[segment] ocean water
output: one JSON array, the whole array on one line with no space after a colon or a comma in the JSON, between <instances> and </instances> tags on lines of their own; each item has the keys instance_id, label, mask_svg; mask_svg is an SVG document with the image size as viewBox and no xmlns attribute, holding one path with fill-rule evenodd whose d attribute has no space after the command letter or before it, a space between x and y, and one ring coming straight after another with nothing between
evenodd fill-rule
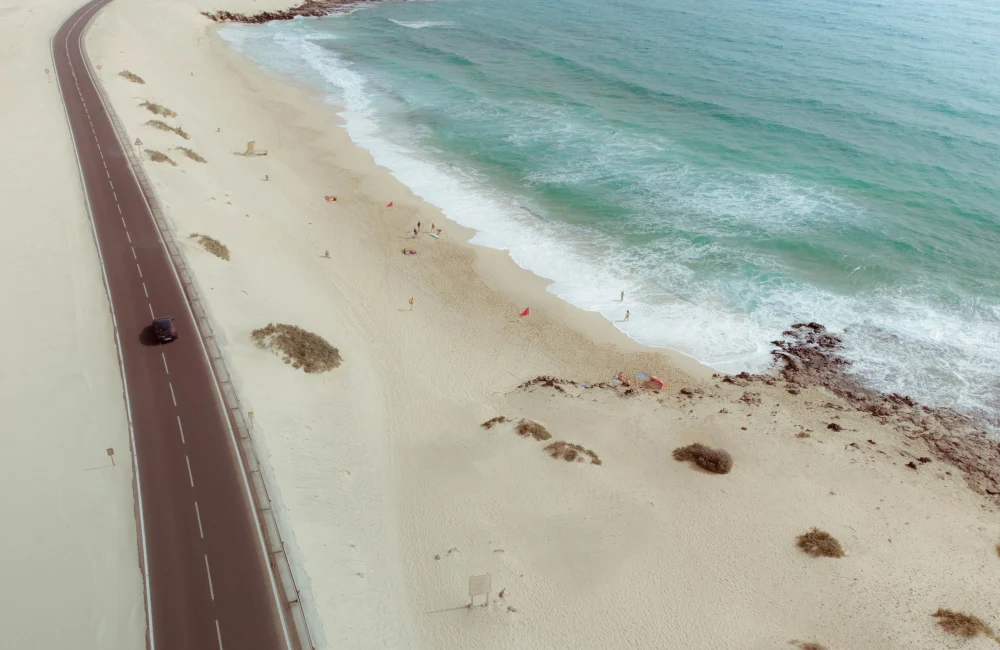
<instances>
[{"instance_id":1,"label":"ocean water","mask_svg":"<svg viewBox=\"0 0 1000 650\"><path fill-rule=\"evenodd\" d=\"M478 233L473 242L509 251L516 263L554 281L549 291L580 307L599 312L640 343L677 349L723 371L758 370L769 364L769 343L793 322L814 320L844 334L852 371L873 387L996 420L1000 417L1000 6L988 0L611 0L597 4L586 0L440 0L375 4L345 15L222 29L224 37L268 71L290 75L326 93L343 114L350 136L419 195Z\"/></svg>"}]
</instances>

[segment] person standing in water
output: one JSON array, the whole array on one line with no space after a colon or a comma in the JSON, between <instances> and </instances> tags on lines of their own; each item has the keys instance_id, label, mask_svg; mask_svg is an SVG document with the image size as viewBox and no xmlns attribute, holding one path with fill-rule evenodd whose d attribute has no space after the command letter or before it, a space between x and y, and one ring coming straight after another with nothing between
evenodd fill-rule
<instances>
[{"instance_id":1,"label":"person standing in water","mask_svg":"<svg viewBox=\"0 0 1000 650\"><path fill-rule=\"evenodd\" d=\"M624 321L627 322L629 321L630 317L630 312L631 311L627 310L625 316Z\"/></svg>"},{"instance_id":2,"label":"person standing in water","mask_svg":"<svg viewBox=\"0 0 1000 650\"><path fill-rule=\"evenodd\" d=\"M624 291L622 291L620 297L620 302L624 302Z\"/></svg>"}]
</instances>

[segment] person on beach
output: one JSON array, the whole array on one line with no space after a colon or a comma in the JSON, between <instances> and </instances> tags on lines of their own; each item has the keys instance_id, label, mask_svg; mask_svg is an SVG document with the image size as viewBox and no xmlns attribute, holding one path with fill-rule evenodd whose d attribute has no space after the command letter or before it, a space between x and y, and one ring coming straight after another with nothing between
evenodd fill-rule
<instances>
[{"instance_id":1,"label":"person on beach","mask_svg":"<svg viewBox=\"0 0 1000 650\"><path fill-rule=\"evenodd\" d=\"M624 300L624 291L622 291L620 297L620 302L623 302Z\"/></svg>"},{"instance_id":2,"label":"person on beach","mask_svg":"<svg viewBox=\"0 0 1000 650\"><path fill-rule=\"evenodd\" d=\"M431 223L430 230L431 232L435 232L435 224L433 223Z\"/></svg>"},{"instance_id":3,"label":"person on beach","mask_svg":"<svg viewBox=\"0 0 1000 650\"><path fill-rule=\"evenodd\" d=\"M410 297L409 299L410 311L414 310L413 309L414 303L415 302L413 297Z\"/></svg>"},{"instance_id":4,"label":"person on beach","mask_svg":"<svg viewBox=\"0 0 1000 650\"><path fill-rule=\"evenodd\" d=\"M412 232L412 237L415 238L418 236L418 232L417 228L414 228Z\"/></svg>"},{"instance_id":5,"label":"person on beach","mask_svg":"<svg viewBox=\"0 0 1000 650\"><path fill-rule=\"evenodd\" d=\"M442 231L439 227L436 232L437 235L440 236Z\"/></svg>"},{"instance_id":6,"label":"person on beach","mask_svg":"<svg viewBox=\"0 0 1000 650\"><path fill-rule=\"evenodd\" d=\"M627 310L625 316L624 321L627 322L629 321L630 317L630 312L631 311Z\"/></svg>"},{"instance_id":7,"label":"person on beach","mask_svg":"<svg viewBox=\"0 0 1000 650\"><path fill-rule=\"evenodd\" d=\"M418 231L421 230L421 222L418 221L417 226L417 228L416 228Z\"/></svg>"}]
</instances>

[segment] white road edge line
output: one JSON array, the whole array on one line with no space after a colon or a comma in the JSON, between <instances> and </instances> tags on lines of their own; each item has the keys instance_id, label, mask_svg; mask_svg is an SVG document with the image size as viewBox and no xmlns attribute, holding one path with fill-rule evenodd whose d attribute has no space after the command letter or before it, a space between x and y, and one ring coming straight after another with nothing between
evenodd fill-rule
<instances>
[{"instance_id":1,"label":"white road edge line","mask_svg":"<svg viewBox=\"0 0 1000 650\"><path fill-rule=\"evenodd\" d=\"M184 436L183 429L180 416L178 414L177 418L178 426L182 443L182 444L186 444L186 442Z\"/></svg>"},{"instance_id":2,"label":"white road edge line","mask_svg":"<svg viewBox=\"0 0 1000 650\"><path fill-rule=\"evenodd\" d=\"M255 503L255 498L251 489L242 453L233 428L227 406L217 376L210 370L215 387L219 406L223 412L225 422L236 457L240 459L239 466L249 507L254 519L257 530L258 541L264 557L270 558L271 556L264 538L263 528ZM193 323L198 323L179 275L164 241L157 222L145 193L140 191L140 195L147 207L147 213L158 233L162 247L166 253L177 284L184 298L184 303ZM266 565L287 650L291 650L293 646L286 619L285 608L286 604L279 594L274 570L269 561ZM209 354L203 338L199 335L197 337L207 363L212 367L213 360ZM126 157L127 167L137 187L141 187L130 159ZM108 115L112 114L99 91L98 98ZM97 83L93 79L89 66L85 64L85 71L96 89ZM83 59L83 38L77 44ZM118 145L124 155L124 149L127 145L118 139ZM152 638L152 625L151 618L147 617L150 621L150 638ZM81 181L83 180L81 167ZM147 650L153 650L152 646Z\"/></svg>"},{"instance_id":3,"label":"white road edge line","mask_svg":"<svg viewBox=\"0 0 1000 650\"><path fill-rule=\"evenodd\" d=\"M202 522L200 516L200 509L197 501L195 501L195 505L196 515L198 526L201 539L204 539L204 535L203 531Z\"/></svg>"},{"instance_id":4,"label":"white road edge line","mask_svg":"<svg viewBox=\"0 0 1000 650\"><path fill-rule=\"evenodd\" d=\"M177 404L177 403L174 391L172 386L172 382L168 382L173 403L176 408Z\"/></svg>"},{"instance_id":5,"label":"white road edge line","mask_svg":"<svg viewBox=\"0 0 1000 650\"><path fill-rule=\"evenodd\" d=\"M219 644L219 648L220 650L224 650L223 647L221 636L221 632L219 624L218 619L215 619L215 622Z\"/></svg>"},{"instance_id":6,"label":"white road edge line","mask_svg":"<svg viewBox=\"0 0 1000 650\"><path fill-rule=\"evenodd\" d=\"M189 474L189 478L191 485L192 489L194 487L193 476L193 475L190 463L189 456L186 455L185 457Z\"/></svg>"},{"instance_id":7,"label":"white road edge line","mask_svg":"<svg viewBox=\"0 0 1000 650\"><path fill-rule=\"evenodd\" d=\"M208 581L210 592L211 599L214 601L214 591L212 583L212 580L210 572L209 561L207 555L208 554L204 554L205 563L207 576L208 576Z\"/></svg>"},{"instance_id":8,"label":"white road edge line","mask_svg":"<svg viewBox=\"0 0 1000 650\"><path fill-rule=\"evenodd\" d=\"M165 352L161 352L161 354L163 361L165 369L166 374L170 375L169 374L169 370L165 356Z\"/></svg>"},{"instance_id":9,"label":"white road edge line","mask_svg":"<svg viewBox=\"0 0 1000 650\"><path fill-rule=\"evenodd\" d=\"M124 396L131 447L140 533L142 544L142 565L145 596L146 619L148 627L147 636L149 650L155 650L154 622L152 615L150 568L148 557L141 479L132 413L119 327L109 284L90 197L87 188L77 143L74 134L66 100L66 94L62 86L58 72L56 72L57 86L63 99L63 106L68 129L78 164L78 170L96 248L101 265L101 269L114 327L114 338L120 362ZM60 24L50 38L50 49L53 59L53 69L55 58L55 39L58 32L72 16ZM63 45L69 60L69 40L68 35ZM89 11L87 11L76 20L70 30L71 32ZM71 61L69 61L75 80L76 76Z\"/></svg>"}]
</instances>

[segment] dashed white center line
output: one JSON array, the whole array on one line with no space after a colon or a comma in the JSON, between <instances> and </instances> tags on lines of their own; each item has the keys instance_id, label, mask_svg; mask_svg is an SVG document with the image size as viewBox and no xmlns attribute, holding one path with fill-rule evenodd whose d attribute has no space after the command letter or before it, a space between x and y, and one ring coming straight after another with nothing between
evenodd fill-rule
<instances>
[{"instance_id":1,"label":"dashed white center line","mask_svg":"<svg viewBox=\"0 0 1000 650\"><path fill-rule=\"evenodd\" d=\"M193 474L191 468L189 457L186 455L185 457L189 474L189 478L192 489L194 486L193 478Z\"/></svg>"},{"instance_id":2,"label":"dashed white center line","mask_svg":"<svg viewBox=\"0 0 1000 650\"><path fill-rule=\"evenodd\" d=\"M137 262L137 267L140 277L144 277L142 275L141 268ZM124 224L124 219L123 222Z\"/></svg>"},{"instance_id":3,"label":"dashed white center line","mask_svg":"<svg viewBox=\"0 0 1000 650\"><path fill-rule=\"evenodd\" d=\"M126 233L129 242L131 245L132 241L130 235L127 230Z\"/></svg>"},{"instance_id":4,"label":"dashed white center line","mask_svg":"<svg viewBox=\"0 0 1000 650\"><path fill-rule=\"evenodd\" d=\"M127 228L126 222L125 221L123 217L121 217L121 222L122 220L123 227ZM120 207L119 205L119 209L120 211Z\"/></svg>"},{"instance_id":5,"label":"dashed white center line","mask_svg":"<svg viewBox=\"0 0 1000 650\"><path fill-rule=\"evenodd\" d=\"M118 208L120 214L122 214L122 210L120 204L116 204ZM123 222L124 224L124 219Z\"/></svg>"},{"instance_id":6,"label":"dashed white center line","mask_svg":"<svg viewBox=\"0 0 1000 650\"><path fill-rule=\"evenodd\" d=\"M199 529L200 537L204 540L204 535L202 526L202 522L200 516L200 511L197 500L195 503L196 515Z\"/></svg>"},{"instance_id":7,"label":"dashed white center line","mask_svg":"<svg viewBox=\"0 0 1000 650\"><path fill-rule=\"evenodd\" d=\"M116 202L118 201L116 192L113 191L113 195Z\"/></svg>"},{"instance_id":8,"label":"dashed white center line","mask_svg":"<svg viewBox=\"0 0 1000 650\"><path fill-rule=\"evenodd\" d=\"M165 353L161 351L161 354L163 361L165 369L166 374L169 374L169 370L166 358L165 357Z\"/></svg>"},{"instance_id":9,"label":"dashed white center line","mask_svg":"<svg viewBox=\"0 0 1000 650\"><path fill-rule=\"evenodd\" d=\"M172 382L168 382L174 406L176 407L177 405L176 399L174 391L172 387Z\"/></svg>"},{"instance_id":10,"label":"dashed white center line","mask_svg":"<svg viewBox=\"0 0 1000 650\"><path fill-rule=\"evenodd\" d=\"M113 182L109 179L109 184L114 191L114 189Z\"/></svg>"},{"instance_id":11,"label":"dashed white center line","mask_svg":"<svg viewBox=\"0 0 1000 650\"><path fill-rule=\"evenodd\" d=\"M134 259L137 259L137 256L135 252L134 247L131 247L131 249Z\"/></svg>"},{"instance_id":12,"label":"dashed white center line","mask_svg":"<svg viewBox=\"0 0 1000 650\"><path fill-rule=\"evenodd\" d=\"M102 157L102 163L104 166L107 171L107 169L106 161L103 160L103 154Z\"/></svg>"},{"instance_id":13,"label":"dashed white center line","mask_svg":"<svg viewBox=\"0 0 1000 650\"><path fill-rule=\"evenodd\" d=\"M182 444L186 444L185 441L182 424L181 423L181 419L179 415L177 417L178 426L182 443Z\"/></svg>"},{"instance_id":14,"label":"dashed white center line","mask_svg":"<svg viewBox=\"0 0 1000 650\"><path fill-rule=\"evenodd\" d=\"M211 599L214 601L214 590L212 584L212 582L207 554L204 555L204 556L210 592Z\"/></svg>"},{"instance_id":15,"label":"dashed white center line","mask_svg":"<svg viewBox=\"0 0 1000 650\"><path fill-rule=\"evenodd\" d=\"M219 623L217 618L215 622L219 644L219 648L220 650L224 650L221 637L221 633Z\"/></svg>"},{"instance_id":16,"label":"dashed white center line","mask_svg":"<svg viewBox=\"0 0 1000 650\"><path fill-rule=\"evenodd\" d=\"M108 170L106 170L106 174L109 179L110 179L110 174Z\"/></svg>"},{"instance_id":17,"label":"dashed white center line","mask_svg":"<svg viewBox=\"0 0 1000 650\"><path fill-rule=\"evenodd\" d=\"M148 303L149 310L151 315L151 318L155 318L155 315L152 308L151 303Z\"/></svg>"},{"instance_id":18,"label":"dashed white center line","mask_svg":"<svg viewBox=\"0 0 1000 650\"><path fill-rule=\"evenodd\" d=\"M146 297L148 298L149 296L147 288L144 282L142 284L144 291Z\"/></svg>"}]
</instances>

